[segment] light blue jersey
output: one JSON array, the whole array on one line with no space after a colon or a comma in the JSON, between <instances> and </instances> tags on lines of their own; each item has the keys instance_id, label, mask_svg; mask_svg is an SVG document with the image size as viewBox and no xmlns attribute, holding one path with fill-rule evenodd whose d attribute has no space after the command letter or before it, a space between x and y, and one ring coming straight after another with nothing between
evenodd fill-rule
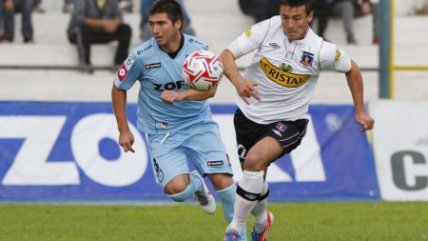
<instances>
[{"instance_id":1,"label":"light blue jersey","mask_svg":"<svg viewBox=\"0 0 428 241\"><path fill-rule=\"evenodd\" d=\"M138 79L140 86L137 113L137 126L139 130L147 134L152 168L157 183L165 190L166 185L179 175L188 174L190 181L182 192L167 195L176 201L184 201L196 193L205 192L203 182L194 175L189 173L191 168L188 162L192 162L199 173L204 175L217 174L224 174L232 176L232 169L220 133L218 124L213 120L210 108L206 100L200 101L183 100L169 104L163 102L160 97L165 90L169 90L178 92L188 90L189 86L183 79L182 65L186 57L197 50L208 49L207 45L195 37L183 34L181 47L178 52L173 58L160 49L154 37L145 42L134 50L121 66L114 80L115 86L120 89L127 90L131 88ZM225 218L229 223L232 219L236 186L234 184L217 191L223 205L223 213Z\"/></svg>"},{"instance_id":2,"label":"light blue jersey","mask_svg":"<svg viewBox=\"0 0 428 241\"><path fill-rule=\"evenodd\" d=\"M188 85L183 79L182 64L188 55L197 50L204 49L208 49L207 45L197 38L189 35L183 34L184 38L184 43L175 58L171 58L167 53L160 49L154 38L148 40L134 50L121 66L114 80L115 86L120 89L127 90L138 80L141 86L139 93L137 115L137 128L141 131L150 134L155 134L170 133L195 124L206 121L212 122L212 114L207 101L195 101L187 100L176 102L172 105L164 103L160 97L164 90L181 91L189 89Z\"/></svg>"}]
</instances>

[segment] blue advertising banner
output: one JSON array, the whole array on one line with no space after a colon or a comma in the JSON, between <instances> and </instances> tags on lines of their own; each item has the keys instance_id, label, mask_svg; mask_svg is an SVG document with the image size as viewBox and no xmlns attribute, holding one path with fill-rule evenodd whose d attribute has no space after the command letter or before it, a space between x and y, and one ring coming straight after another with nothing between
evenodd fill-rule
<instances>
[{"instance_id":1,"label":"blue advertising banner","mask_svg":"<svg viewBox=\"0 0 428 241\"><path fill-rule=\"evenodd\" d=\"M118 144L118 131L110 103L52 102L0 102L0 201L149 201L168 200L154 180L153 173L144 134L137 131L135 127L136 104L129 104L126 109L131 128L135 138L135 153L124 153ZM310 109L310 125L301 146L291 153L271 164L267 178L270 185L270 199L274 201L313 200L378 200L380 196L372 152L366 137L355 122L352 105L313 105ZM211 105L214 117L219 124L235 173L235 180L239 180L242 175L239 165L233 128L233 115L236 105Z\"/></svg>"}]
</instances>

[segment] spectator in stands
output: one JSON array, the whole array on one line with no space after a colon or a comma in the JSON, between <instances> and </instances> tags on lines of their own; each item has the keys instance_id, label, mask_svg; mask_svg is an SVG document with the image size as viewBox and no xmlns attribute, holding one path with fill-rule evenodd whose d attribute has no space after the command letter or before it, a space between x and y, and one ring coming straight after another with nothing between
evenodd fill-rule
<instances>
[{"instance_id":1,"label":"spectator in stands","mask_svg":"<svg viewBox=\"0 0 428 241\"><path fill-rule=\"evenodd\" d=\"M317 31L319 36L326 40L325 36L325 32L327 28L329 18L332 13L331 8L332 10L332 5L334 0L316 0L318 1L314 1L314 17L318 19L317 27Z\"/></svg>"},{"instance_id":2,"label":"spectator in stands","mask_svg":"<svg viewBox=\"0 0 428 241\"><path fill-rule=\"evenodd\" d=\"M84 69L91 66L90 55L90 45L96 43L106 43L117 40L119 41L114 60L114 65L119 66L126 58L128 54L132 31L129 25L123 23L122 14L116 0L96 0L92 1L84 0L75 0L75 5L67 32L69 41L77 45L80 66Z\"/></svg>"},{"instance_id":3,"label":"spectator in stands","mask_svg":"<svg viewBox=\"0 0 428 241\"><path fill-rule=\"evenodd\" d=\"M238 3L241 10L244 14L251 16L254 18L255 22L259 22L270 18L274 16L279 14L278 9L280 5L280 1L278 0L268 0L270 1L262 0L239 0Z\"/></svg>"},{"instance_id":4,"label":"spectator in stands","mask_svg":"<svg viewBox=\"0 0 428 241\"><path fill-rule=\"evenodd\" d=\"M328 24L329 17L332 15L336 17L340 17L342 19L344 28L346 35L346 39L348 44L357 44L353 28L353 24L354 18L366 15L371 12L371 7L370 0L318 0L316 6L316 11L319 13L315 13L318 18L318 34L324 38L324 34ZM332 14L328 11L332 8Z\"/></svg>"},{"instance_id":5,"label":"spectator in stands","mask_svg":"<svg viewBox=\"0 0 428 241\"><path fill-rule=\"evenodd\" d=\"M4 33L4 37L6 41L13 42L15 36L14 31L15 33L15 13L22 13L22 27L21 27L23 38L24 43L29 43L33 42L33 26L31 16L32 16L31 9L31 0L0 0L3 5L3 15Z\"/></svg>"},{"instance_id":6,"label":"spectator in stands","mask_svg":"<svg viewBox=\"0 0 428 241\"><path fill-rule=\"evenodd\" d=\"M140 39L144 41L152 37L152 32L148 23L149 11L151 7L154 2L154 0L141 0L140 9L141 16L140 29L141 33L140 34ZM183 0L177 0L177 2L179 2L181 6L183 11L183 15L184 23L182 31L183 32L190 35L195 35L195 31L191 25L191 20L189 15L184 7Z\"/></svg>"}]
</instances>

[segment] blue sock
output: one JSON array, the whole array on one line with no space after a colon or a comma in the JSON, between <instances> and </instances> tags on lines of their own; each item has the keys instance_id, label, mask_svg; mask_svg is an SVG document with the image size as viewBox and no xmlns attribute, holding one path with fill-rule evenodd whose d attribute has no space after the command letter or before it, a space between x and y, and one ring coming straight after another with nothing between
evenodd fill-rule
<instances>
[{"instance_id":1,"label":"blue sock","mask_svg":"<svg viewBox=\"0 0 428 241\"><path fill-rule=\"evenodd\" d=\"M182 202L186 200L196 192L196 191L201 190L202 190L202 184L200 180L196 177L190 174L189 173L190 180L189 184L186 186L185 190L179 193L168 195L170 198L177 202Z\"/></svg>"},{"instance_id":2,"label":"blue sock","mask_svg":"<svg viewBox=\"0 0 428 241\"><path fill-rule=\"evenodd\" d=\"M224 217L227 221L229 223L232 221L233 217L234 206L236 191L236 186L234 182L232 185L223 189L219 190L217 190L217 192L221 200L222 204Z\"/></svg>"}]
</instances>

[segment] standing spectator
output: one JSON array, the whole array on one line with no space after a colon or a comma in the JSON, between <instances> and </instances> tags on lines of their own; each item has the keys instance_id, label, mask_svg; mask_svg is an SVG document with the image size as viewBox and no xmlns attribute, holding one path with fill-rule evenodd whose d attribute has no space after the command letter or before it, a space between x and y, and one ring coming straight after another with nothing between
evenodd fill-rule
<instances>
[{"instance_id":1,"label":"standing spectator","mask_svg":"<svg viewBox=\"0 0 428 241\"><path fill-rule=\"evenodd\" d=\"M372 6L369 0L317 0L314 5L315 15L318 19L318 32L319 36L325 38L324 34L327 27L330 16L340 17L343 22L343 26L346 34L346 40L348 44L357 44L353 28L354 18L364 16L372 12ZM373 42L375 42L375 38L377 39L376 31L377 27L376 16L373 16Z\"/></svg>"},{"instance_id":2,"label":"standing spectator","mask_svg":"<svg viewBox=\"0 0 428 241\"><path fill-rule=\"evenodd\" d=\"M332 5L334 0L316 0L313 7L314 9L314 18L317 18L318 22L317 25L317 32L319 36L326 40L325 36L325 32L327 28L330 15L332 15Z\"/></svg>"},{"instance_id":3,"label":"standing spectator","mask_svg":"<svg viewBox=\"0 0 428 241\"><path fill-rule=\"evenodd\" d=\"M269 165L282 156L289 153L299 146L305 135L309 120L307 119L309 104L314 92L317 81L322 70L331 70L345 74L354 103L356 121L364 131L373 129L374 121L364 110L363 81L358 65L344 52L334 44L325 41L314 33L308 25L313 20L312 0L281 0L280 15L256 24L236 39L221 53L220 57L224 66L224 72L239 93L238 106L234 119L237 142L240 148L238 155L243 166L243 176L238 185L235 197L234 216L232 222L227 226L224 241L238 241L241 237L241 230L245 229L249 215L253 214L255 218L252 234L252 241L262 241L267 240L267 233L274 221L272 213L267 210L268 184L265 179ZM255 50L256 52L251 64L246 68L244 76L239 72L235 60Z\"/></svg>"},{"instance_id":4,"label":"standing spectator","mask_svg":"<svg viewBox=\"0 0 428 241\"><path fill-rule=\"evenodd\" d=\"M131 37L131 27L123 22L122 15L116 0L95 0L91 1L87 0L76 0L74 9L67 32L69 41L77 45L79 57L79 65L84 68L91 66L90 55L90 45L96 43L106 43L117 40L119 42L114 59L114 65L118 66L125 60L128 55L129 48Z\"/></svg>"},{"instance_id":5,"label":"standing spectator","mask_svg":"<svg viewBox=\"0 0 428 241\"><path fill-rule=\"evenodd\" d=\"M33 30L32 17L31 4L31 0L0 0L3 4L3 11L4 33L4 37L6 41L13 42L15 35L15 13L21 13L22 17L21 31L23 36L24 43L29 43L33 42Z\"/></svg>"},{"instance_id":6,"label":"standing spectator","mask_svg":"<svg viewBox=\"0 0 428 241\"><path fill-rule=\"evenodd\" d=\"M141 15L140 30L141 31L140 35L140 39L142 40L146 40L152 37L152 33L149 26L148 21L149 15L149 11L151 7L154 2L154 0L141 0L140 11ZM189 15L183 5L183 0L177 0L181 6L182 7L184 23L183 22L183 27L182 31L187 34L195 36L195 31L191 25L191 20Z\"/></svg>"}]
</instances>

